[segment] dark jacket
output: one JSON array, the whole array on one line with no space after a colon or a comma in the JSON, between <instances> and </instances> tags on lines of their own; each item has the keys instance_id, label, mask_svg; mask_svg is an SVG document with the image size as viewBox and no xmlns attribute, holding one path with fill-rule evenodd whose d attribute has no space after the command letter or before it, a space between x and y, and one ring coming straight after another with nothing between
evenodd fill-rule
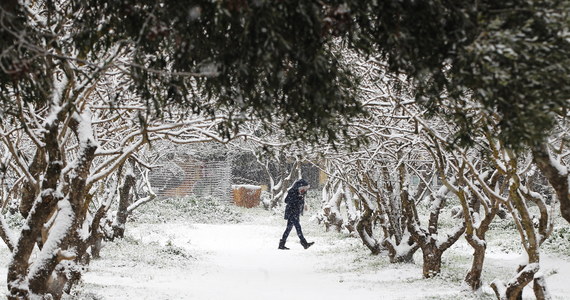
<instances>
[{"instance_id":1,"label":"dark jacket","mask_svg":"<svg viewBox=\"0 0 570 300\"><path fill-rule=\"evenodd\" d=\"M307 181L302 178L294 183L292 187L290 188L284 201L285 201L286 205L284 219L298 219L303 210L304 206L304 194L299 193L299 188L305 186L309 185Z\"/></svg>"}]
</instances>

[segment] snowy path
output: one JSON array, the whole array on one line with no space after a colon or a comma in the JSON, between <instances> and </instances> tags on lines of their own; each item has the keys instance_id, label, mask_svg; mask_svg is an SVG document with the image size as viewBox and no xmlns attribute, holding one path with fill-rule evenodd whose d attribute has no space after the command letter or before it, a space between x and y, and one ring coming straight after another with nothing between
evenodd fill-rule
<instances>
[{"instance_id":1,"label":"snowy path","mask_svg":"<svg viewBox=\"0 0 570 300\"><path fill-rule=\"evenodd\" d=\"M205 253L193 266L193 270L179 270L175 273L165 273L160 270L148 270L149 274L145 283L124 277L114 278L108 274L97 272L89 272L84 277L85 282L111 286L105 290L105 299L198 299L202 300L213 299L323 299L349 299L354 296L354 289L342 283L337 274L320 272L318 263L325 263L319 257L319 248L316 246L307 250L303 249L294 233L288 243L289 251L277 250L278 239L283 229L276 226L250 225L237 224L229 225L178 225L160 225L160 231L169 232L168 239L177 245L185 247L190 253L197 252ZM360 289L358 294L366 299L381 299L376 291ZM164 240L166 236L141 235L146 242Z\"/></svg>"},{"instance_id":2,"label":"snowy path","mask_svg":"<svg viewBox=\"0 0 570 300\"><path fill-rule=\"evenodd\" d=\"M319 267L315 258L317 247L305 250L298 244L296 236L292 236L289 243L291 250L287 251L277 250L278 238L282 232L276 227L242 226L199 225L193 233L194 242L202 249L210 252L211 256L206 261L201 262L206 272L193 280L197 294L207 299L323 299L325 294L335 296L328 299L348 299L352 291L338 283L338 279L333 275L318 272Z\"/></svg>"},{"instance_id":3,"label":"snowy path","mask_svg":"<svg viewBox=\"0 0 570 300\"><path fill-rule=\"evenodd\" d=\"M287 251L277 249L278 241L284 229L282 220L275 219L269 224L225 224L221 225L201 224L192 225L176 224L152 225L151 230L147 225L129 229L134 238L140 239L145 243L158 242L162 244L169 242L186 249L190 253L197 253L198 259L188 268L164 268L142 269L137 264L121 263L115 266L100 260L93 262L91 270L83 276L86 287L98 296L103 295L102 299L174 299L221 300L246 299L250 300L267 299L277 300L294 299L299 300L391 299L422 299L426 292L444 299L457 294L457 286L432 288L430 283L421 280L421 267L417 265L401 265L386 271L376 267L373 272L347 271L345 267L354 265L354 258L368 253L345 253L337 247L343 243L355 243L356 239L339 240L330 234L323 233L321 228L311 230L308 223L305 232L309 241L316 241L315 245L307 250L302 248L293 230L286 245L292 249ZM411 282L415 282L414 291L405 290Z\"/></svg>"},{"instance_id":4,"label":"snowy path","mask_svg":"<svg viewBox=\"0 0 570 300\"><path fill-rule=\"evenodd\" d=\"M308 225L308 239L317 243L309 249L304 251L293 231L288 241L289 251L278 250L277 246L283 227L278 225L281 220L274 220L268 224L236 224L208 225L204 224L190 225L179 224L145 225L135 228L131 227L131 234L145 243L158 242L163 245L169 241L193 254L197 252L197 259L187 268L182 267L176 268L161 267L141 269L136 265L125 264L118 266L101 265L84 275L86 286L99 286L95 294L103 297L94 299L159 299L236 300L244 299L253 300L263 299L280 300L290 299L303 300L390 299L406 300L417 299L450 299L459 297L465 299L493 299L492 292L487 286L485 295L480 298L470 293L461 292L456 276L463 276L465 271L453 272L436 279L428 280L421 278L421 264L410 264L394 265L379 257L370 257L365 250L360 249L356 252L348 253L342 243L359 242L355 239L340 240L317 229L312 230ZM544 270L557 270L547 278L555 299L564 299L570 292L570 287L564 283L570 275L570 263L566 260L545 260ZM510 270L516 263L512 255L498 256L490 255L488 269L492 263ZM532 292L526 291L524 299L532 299ZM113 268L123 269L113 273ZM358 262L360 256L363 262Z\"/></svg>"}]
</instances>

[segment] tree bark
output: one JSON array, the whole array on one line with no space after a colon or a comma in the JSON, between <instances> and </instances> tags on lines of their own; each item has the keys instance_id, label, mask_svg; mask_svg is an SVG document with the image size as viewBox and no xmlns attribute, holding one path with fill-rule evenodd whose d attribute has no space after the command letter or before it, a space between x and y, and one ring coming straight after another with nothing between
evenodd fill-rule
<instances>
[{"instance_id":1,"label":"tree bark","mask_svg":"<svg viewBox=\"0 0 570 300\"><path fill-rule=\"evenodd\" d=\"M343 189L343 183L339 182L335 192L323 208L323 213L325 226L327 232L333 225L338 233L340 232L344 224L344 220L340 212L341 204L344 196Z\"/></svg>"},{"instance_id":2,"label":"tree bark","mask_svg":"<svg viewBox=\"0 0 570 300\"><path fill-rule=\"evenodd\" d=\"M358 223L357 224L356 229L364 245L371 251L372 255L378 255L381 251L381 245L372 236L372 221L373 211L366 205L364 205L364 211Z\"/></svg>"},{"instance_id":3,"label":"tree bark","mask_svg":"<svg viewBox=\"0 0 570 300\"><path fill-rule=\"evenodd\" d=\"M566 221L570 223L570 200L568 176L568 170L565 166L565 170L561 170L554 165L553 164L554 160L549 151L546 142L542 142L542 143L532 148L532 150L534 161L554 189L560 204L561 215Z\"/></svg>"},{"instance_id":4,"label":"tree bark","mask_svg":"<svg viewBox=\"0 0 570 300\"><path fill-rule=\"evenodd\" d=\"M44 139L46 143L46 151L49 161L42 183L42 191L35 200L26 220L26 224L22 230L13 254L13 258L8 267L8 279L9 299L25 299L29 298L28 292L33 288L29 284L29 280L36 280L36 278L28 278L30 267L30 258L37 241L40 236L43 225L47 222L49 217L62 197L57 191L58 182L62 171L61 154L57 138L59 122L57 120L51 124L46 125ZM33 285L34 288L46 285ZM43 274L43 270L38 271Z\"/></svg>"},{"instance_id":5,"label":"tree bark","mask_svg":"<svg viewBox=\"0 0 570 300\"><path fill-rule=\"evenodd\" d=\"M95 158L95 152L98 147L90 137L82 137L78 130L81 121L73 117L70 123L70 127L75 133L77 138L82 144L82 148L79 154L79 162L74 170L74 176L66 177L64 185L67 185L68 197L74 217L69 231L60 248L62 250L72 251L74 255L72 257L55 259L48 265L51 271L48 275L47 283L48 293L52 295L55 299L60 299L64 292L69 292L74 284L80 280L81 276L81 267L84 263L88 246L89 238L83 238L80 234L81 227L83 226L86 218L87 208L92 198L88 193L87 179L89 175L92 163ZM69 260L75 267L61 268L56 268L63 259ZM59 281L53 284L49 278L52 273Z\"/></svg>"},{"instance_id":6,"label":"tree bark","mask_svg":"<svg viewBox=\"0 0 570 300\"><path fill-rule=\"evenodd\" d=\"M439 244L437 240L439 226L438 222L440 213L445 201L444 195L450 190L439 190L437 195L432 198L436 201L432 204L427 231L421 227L415 204L411 198L407 188L403 188L400 197L406 218L408 219L407 226L413 240L418 244L422 251L423 257L423 277L430 278L435 276L441 272L442 254L457 241L465 232L466 224L464 221L461 227L457 228L453 234L447 236L447 239ZM403 166L399 168L401 186L407 187L406 180L406 171Z\"/></svg>"},{"instance_id":7,"label":"tree bark","mask_svg":"<svg viewBox=\"0 0 570 300\"><path fill-rule=\"evenodd\" d=\"M128 209L132 196L131 191L136 182L136 178L132 172L128 172L125 176L124 182L119 191L119 205L115 221L113 225L113 238L124 238L125 226L128 215Z\"/></svg>"},{"instance_id":8,"label":"tree bark","mask_svg":"<svg viewBox=\"0 0 570 300\"><path fill-rule=\"evenodd\" d=\"M23 185L22 190L22 196L20 201L19 210L21 214L24 218L27 218L28 214L31 209L36 198L39 193L38 187L26 180ZM38 179L38 176L45 168L47 164L45 160L45 150L41 148L38 148L35 154L32 162L29 167L30 174L34 177Z\"/></svg>"},{"instance_id":9,"label":"tree bark","mask_svg":"<svg viewBox=\"0 0 570 300\"><path fill-rule=\"evenodd\" d=\"M80 272L69 271L67 264L61 264L65 261L79 260L84 254L82 245L86 242L80 237L79 230L85 221L86 192L87 188L86 183L97 146L87 137L78 134L77 130L80 120L74 117L69 121L70 129L74 130L82 146L77 158L77 165L62 177L63 156L59 142L59 121L46 125L46 132L44 136L45 146L44 150L47 155L47 165L41 186L41 190L31 209L13 254L14 258L9 266L8 277L9 299L29 299L31 294L53 299L60 299L64 288L70 279L80 276ZM46 240L41 249L37 259L30 265L30 256L45 224L55 211L54 220L46 235Z\"/></svg>"},{"instance_id":10,"label":"tree bark","mask_svg":"<svg viewBox=\"0 0 570 300\"><path fill-rule=\"evenodd\" d=\"M420 248L418 244L413 241L409 235L407 238L401 239L399 244L394 245L392 242L386 239L383 243L384 247L388 249L388 254L390 263L413 263L414 261L413 257L417 250ZM406 243L405 244L410 247L405 251L397 251L397 249L402 247L394 247L402 245L402 243Z\"/></svg>"},{"instance_id":11,"label":"tree bark","mask_svg":"<svg viewBox=\"0 0 570 300\"><path fill-rule=\"evenodd\" d=\"M547 289L546 285L546 281L543 275L537 277L535 274L533 289L537 300L548 300L552 299L552 298L548 292Z\"/></svg>"},{"instance_id":12,"label":"tree bark","mask_svg":"<svg viewBox=\"0 0 570 300\"><path fill-rule=\"evenodd\" d=\"M25 227L22 230L13 254L13 258L8 267L8 274L7 278L9 291L8 299L12 300L25 299L29 297L27 289L23 289L23 284L26 284L26 277L30 264L30 257L36 242L36 239L41 233L42 224L45 224L51 212L55 207L59 199L52 193L44 193L41 197L41 201L37 201L27 219Z\"/></svg>"},{"instance_id":13,"label":"tree bark","mask_svg":"<svg viewBox=\"0 0 570 300\"><path fill-rule=\"evenodd\" d=\"M419 246L416 245L415 247L411 248L411 250L404 253L395 253L395 255L389 255L390 263L395 263L393 264L402 263L410 263L408 264L414 263L414 261L413 257Z\"/></svg>"},{"instance_id":14,"label":"tree bark","mask_svg":"<svg viewBox=\"0 0 570 300\"><path fill-rule=\"evenodd\" d=\"M301 169L299 160L295 160L290 169L287 168L287 166L282 166L279 170L279 176L280 180L278 184L278 189L274 186L270 187L271 195L271 199L270 203L269 208L273 209L277 207L281 203L288 191L288 188L297 180L300 175L296 177L292 176L296 172L300 173ZM285 155L282 155L281 161L286 161ZM268 176L271 176L271 173L267 167ZM274 182L273 178L270 182Z\"/></svg>"},{"instance_id":15,"label":"tree bark","mask_svg":"<svg viewBox=\"0 0 570 300\"><path fill-rule=\"evenodd\" d=\"M98 259L101 257L100 252L101 254L103 236L99 236L95 239L94 239L93 243L91 246L91 257L94 259Z\"/></svg>"},{"instance_id":16,"label":"tree bark","mask_svg":"<svg viewBox=\"0 0 570 300\"><path fill-rule=\"evenodd\" d=\"M432 247L422 247L423 261L423 274L424 278L431 278L436 276L441 273L442 255L444 253L435 247L431 246Z\"/></svg>"},{"instance_id":17,"label":"tree bark","mask_svg":"<svg viewBox=\"0 0 570 300\"><path fill-rule=\"evenodd\" d=\"M491 283L491 286L495 293L498 299L513 300L517 300L522 299L522 293L525 286L533 280L535 275L539 269L539 263L533 263L525 266L520 266L518 270L518 274L510 281L505 285L500 281L496 280ZM546 286L542 285L544 287Z\"/></svg>"},{"instance_id":18,"label":"tree bark","mask_svg":"<svg viewBox=\"0 0 570 300\"><path fill-rule=\"evenodd\" d=\"M5 243L10 251L13 251L15 246L15 242L16 242L10 231L9 227L8 226L5 222L3 217L0 213L0 237Z\"/></svg>"},{"instance_id":19,"label":"tree bark","mask_svg":"<svg viewBox=\"0 0 570 300\"><path fill-rule=\"evenodd\" d=\"M356 226L359 221L359 217L357 213L357 209L355 203L355 199L354 195L348 185L345 185L344 200L347 216L346 221L344 221L344 229L348 230L348 232L352 234L356 230Z\"/></svg>"},{"instance_id":20,"label":"tree bark","mask_svg":"<svg viewBox=\"0 0 570 300\"><path fill-rule=\"evenodd\" d=\"M486 250L486 244L482 244L474 242L468 242L473 247L474 251L472 265L470 270L467 274L464 280L469 286L473 291L479 290L482 285L481 277L485 258Z\"/></svg>"}]
</instances>

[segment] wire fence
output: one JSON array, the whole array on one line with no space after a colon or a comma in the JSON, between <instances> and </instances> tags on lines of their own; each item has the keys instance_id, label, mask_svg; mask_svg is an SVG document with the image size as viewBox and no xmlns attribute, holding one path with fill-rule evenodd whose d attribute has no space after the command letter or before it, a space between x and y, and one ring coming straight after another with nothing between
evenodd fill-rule
<instances>
[{"instance_id":1,"label":"wire fence","mask_svg":"<svg viewBox=\"0 0 570 300\"><path fill-rule=\"evenodd\" d=\"M191 195L202 196L211 196L223 201L232 201L231 189L232 179L232 172L231 161L227 160L217 161L202 161L191 158L172 157L171 159L165 159L158 168L153 169L149 175L149 179L151 186L159 198L165 198L182 197Z\"/></svg>"}]
</instances>

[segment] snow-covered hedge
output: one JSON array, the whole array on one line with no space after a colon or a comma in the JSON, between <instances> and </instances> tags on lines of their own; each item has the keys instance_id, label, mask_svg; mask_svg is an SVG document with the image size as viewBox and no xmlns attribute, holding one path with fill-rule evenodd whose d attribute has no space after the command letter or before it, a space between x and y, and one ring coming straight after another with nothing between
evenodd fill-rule
<instances>
[{"instance_id":1,"label":"snow-covered hedge","mask_svg":"<svg viewBox=\"0 0 570 300\"><path fill-rule=\"evenodd\" d=\"M244 219L243 214L240 209L228 203L222 202L210 197L203 197L191 196L182 198L171 198L153 201L146 206L134 212L131 217L133 221L141 223L165 223L178 222L201 223L241 223Z\"/></svg>"},{"instance_id":2,"label":"snow-covered hedge","mask_svg":"<svg viewBox=\"0 0 570 300\"><path fill-rule=\"evenodd\" d=\"M562 254L566 256L570 256L570 225L566 224L554 228L552 235L545 241L543 247L549 251Z\"/></svg>"}]
</instances>

